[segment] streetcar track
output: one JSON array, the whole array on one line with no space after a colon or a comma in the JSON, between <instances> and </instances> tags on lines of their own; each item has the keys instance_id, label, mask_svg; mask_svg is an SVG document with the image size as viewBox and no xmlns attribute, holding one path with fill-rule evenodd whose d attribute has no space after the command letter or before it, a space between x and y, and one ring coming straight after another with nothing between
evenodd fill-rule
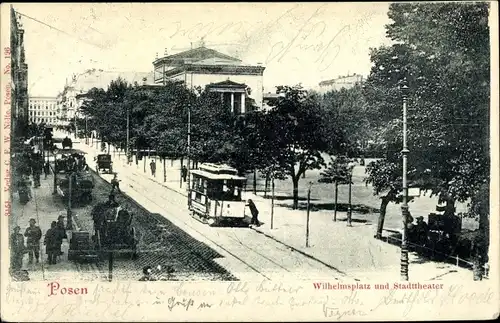
<instances>
[{"instance_id":1,"label":"streetcar track","mask_svg":"<svg viewBox=\"0 0 500 323\"><path fill-rule=\"evenodd\" d=\"M218 247L226 252L256 272L261 275L268 280L270 280L271 279L257 269L224 247L219 244L212 239L209 238L198 230L184 221L175 216L174 216L176 219L180 221L191 229L199 234L209 241L216 245ZM161 208L161 205L160 205L153 200L147 197L148 196L142 196L147 199L156 205ZM146 210L143 206L134 201L135 203L139 205L141 209ZM130 185L129 185L132 189L138 193L140 193L140 192ZM126 197L133 200L131 197L122 192ZM171 212L170 215L172 215Z\"/></svg>"},{"instance_id":2,"label":"streetcar track","mask_svg":"<svg viewBox=\"0 0 500 323\"><path fill-rule=\"evenodd\" d=\"M179 220L187 226L195 231L240 261L251 268L255 271L268 279L270 279L260 271L254 268L246 261L235 255L226 248L217 243L183 220L169 212L168 213L172 216ZM266 260L283 269L287 272L291 272L289 269L278 263L272 259L244 244L240 241L227 233L221 233L226 237L234 241L236 241L241 245L255 253ZM155 197L159 197L165 202L178 208L180 206L166 198L162 193L158 194L150 191ZM142 191L148 191L147 187L127 176L127 179L132 182L133 182L142 188ZM292 253L288 253L292 258L296 260L296 263L304 262L304 259L300 258ZM159 207L163 209L163 207L155 201L147 196L142 197L147 199ZM133 185L128 184L132 189L138 193L141 191L132 186ZM314 263L320 264L324 266L321 262L314 261ZM171 189L170 190L175 192L181 196L183 195ZM222 231L217 231L218 236ZM131 173L137 177L138 175L134 173ZM311 262L306 261L310 266ZM327 267L330 271L332 269Z\"/></svg>"}]
</instances>

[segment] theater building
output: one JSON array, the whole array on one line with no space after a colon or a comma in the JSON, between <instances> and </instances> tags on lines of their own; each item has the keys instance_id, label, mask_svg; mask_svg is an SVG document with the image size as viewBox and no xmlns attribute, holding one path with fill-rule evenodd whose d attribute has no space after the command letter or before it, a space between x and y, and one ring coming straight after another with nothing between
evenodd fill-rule
<instances>
[{"instance_id":1,"label":"theater building","mask_svg":"<svg viewBox=\"0 0 500 323\"><path fill-rule=\"evenodd\" d=\"M244 64L241 60L219 52L215 50L206 48L202 42L198 47L175 54L156 59L153 63L154 69L154 80L155 84L165 84L168 80L182 81L186 87L193 89L200 87L220 94L222 102L235 113L245 113L248 109L249 101L258 108L262 108L263 102L263 74L265 67L258 65L254 65Z\"/></svg>"}]
</instances>

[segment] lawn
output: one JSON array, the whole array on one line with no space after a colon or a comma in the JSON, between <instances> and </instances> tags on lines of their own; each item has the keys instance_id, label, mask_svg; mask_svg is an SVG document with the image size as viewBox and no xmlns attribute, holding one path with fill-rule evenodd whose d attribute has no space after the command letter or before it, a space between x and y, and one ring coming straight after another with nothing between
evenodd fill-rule
<instances>
[{"instance_id":1,"label":"lawn","mask_svg":"<svg viewBox=\"0 0 500 323\"><path fill-rule=\"evenodd\" d=\"M365 219L370 222L376 222L378 217L378 213L380 206L380 201L379 197L373 195L373 189L370 185L366 185L363 180L366 176L365 171L365 166L356 165L353 170L352 201L354 213L352 218L360 218ZM333 184L318 183L321 170L312 170L306 172L305 178L301 178L299 182L299 207L305 209L308 187L308 183L312 181L311 192L311 201L312 211L317 210L333 210L334 194L334 188ZM413 217L419 216L423 216L426 222L429 213L434 212L437 204L437 197L431 197L422 195L409 203L410 211ZM276 204L288 207L292 205L292 200L293 188L291 179L283 181L275 180L275 195L277 200ZM401 211L400 206L390 202L387 208L387 212L384 227L390 229L396 229L401 227ZM343 211L347 209L348 199L348 185L340 185L338 195L338 210ZM463 219L463 228L473 230L477 228L477 223L473 220ZM261 191L258 195L262 195L265 187L265 179L257 174L257 190ZM457 213L462 212L466 212L467 208L465 203L460 203L456 205ZM251 191L253 186L253 174L248 174L247 190ZM367 165L371 160L366 160ZM269 191L268 196L271 195Z\"/></svg>"}]
</instances>

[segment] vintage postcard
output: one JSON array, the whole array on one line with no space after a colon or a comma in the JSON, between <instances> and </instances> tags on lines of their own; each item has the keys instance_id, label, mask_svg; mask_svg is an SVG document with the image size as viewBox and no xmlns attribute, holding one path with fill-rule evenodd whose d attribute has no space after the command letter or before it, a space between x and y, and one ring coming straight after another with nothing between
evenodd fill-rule
<instances>
[{"instance_id":1,"label":"vintage postcard","mask_svg":"<svg viewBox=\"0 0 500 323\"><path fill-rule=\"evenodd\" d=\"M336 321L494 319L499 317L499 199L498 2L412 2L343 3L1 3L1 319L14 322L125 321Z\"/></svg>"}]
</instances>

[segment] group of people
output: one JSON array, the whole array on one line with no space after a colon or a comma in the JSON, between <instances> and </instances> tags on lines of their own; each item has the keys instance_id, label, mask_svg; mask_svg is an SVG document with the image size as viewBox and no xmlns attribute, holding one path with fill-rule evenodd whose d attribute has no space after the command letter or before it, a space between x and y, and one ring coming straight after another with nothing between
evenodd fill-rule
<instances>
[{"instance_id":1,"label":"group of people","mask_svg":"<svg viewBox=\"0 0 500 323\"><path fill-rule=\"evenodd\" d=\"M46 179L50 170L48 163L44 164L42 156L40 152L33 152L22 152L15 156L16 173L17 177L16 187L22 201L26 198L26 202L32 199L31 186L37 188L41 186L40 180L42 169L45 173L45 179ZM32 176L32 181L30 180L30 176Z\"/></svg>"},{"instance_id":2,"label":"group of people","mask_svg":"<svg viewBox=\"0 0 500 323\"><path fill-rule=\"evenodd\" d=\"M62 166L66 172L80 172L88 170L88 166L85 159L84 155L76 153L68 155L62 155L61 162Z\"/></svg>"},{"instance_id":3,"label":"group of people","mask_svg":"<svg viewBox=\"0 0 500 323\"><path fill-rule=\"evenodd\" d=\"M429 228L427 223L424 220L423 216L419 216L415 219L417 223L413 224L414 220L412 216L408 214L407 226L408 234L411 241L417 244L422 247L425 247L428 243Z\"/></svg>"},{"instance_id":4,"label":"group of people","mask_svg":"<svg viewBox=\"0 0 500 323\"><path fill-rule=\"evenodd\" d=\"M10 239L11 249L11 269L14 271L19 271L22 267L22 262L25 254L28 253L28 264L33 264L33 260L38 264L40 260L40 244L42 237L42 232L39 226L36 225L36 220L32 218L29 222L29 225L26 229L24 235L20 233L21 228L19 226L15 226ZM48 265L57 264L57 257L62 255L63 253L61 248L63 240L67 238L64 222L64 216L60 215L57 222L56 221L52 221L50 230L49 228L45 235L43 243L46 249L46 253L48 257Z\"/></svg>"}]
</instances>

